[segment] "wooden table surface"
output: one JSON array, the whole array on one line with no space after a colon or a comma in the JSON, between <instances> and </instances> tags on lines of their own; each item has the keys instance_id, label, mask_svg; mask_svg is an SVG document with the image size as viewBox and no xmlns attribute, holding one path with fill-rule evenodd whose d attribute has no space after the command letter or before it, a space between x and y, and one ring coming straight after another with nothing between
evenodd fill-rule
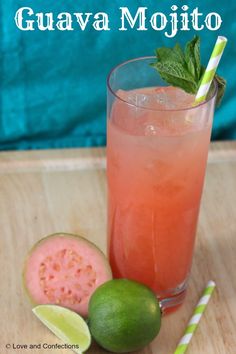
<instances>
[{"instance_id":1,"label":"wooden table surface","mask_svg":"<svg viewBox=\"0 0 236 354\"><path fill-rule=\"evenodd\" d=\"M24 294L21 282L21 271L24 258L31 245L45 235L59 231L81 234L94 242L105 251L106 245L106 199L105 154L104 149L73 149L68 150L33 151L23 152L0 152L0 159L0 275L1 283L0 300L1 320L0 353L8 354L15 353L38 353L69 354L70 350L35 350L12 349L13 345L52 343L62 343L47 330L36 318L31 311L31 307ZM152 343L137 354L172 354L204 287L209 279L214 279L218 286L211 300L189 347L188 354L236 354L236 183L236 142L212 143L209 155L205 187L203 196L193 264L187 297L183 306L174 314L164 317L160 334ZM88 354L108 353L94 345L89 349ZM6 349L6 344L10 344L12 348Z\"/></svg>"}]
</instances>

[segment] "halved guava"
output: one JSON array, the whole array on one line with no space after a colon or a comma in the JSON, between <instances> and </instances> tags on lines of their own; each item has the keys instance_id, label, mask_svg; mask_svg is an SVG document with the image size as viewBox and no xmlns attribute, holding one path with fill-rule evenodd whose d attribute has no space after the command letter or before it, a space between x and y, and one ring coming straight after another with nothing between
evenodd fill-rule
<instances>
[{"instance_id":1,"label":"halved guava","mask_svg":"<svg viewBox=\"0 0 236 354\"><path fill-rule=\"evenodd\" d=\"M94 244L82 237L75 235L63 233L58 233L47 236L36 243L29 253L24 265L23 278L25 288L31 300L35 304L57 304L69 308L86 317L88 313L88 305L90 297L97 287L112 278L111 268L104 254Z\"/></svg>"}]
</instances>

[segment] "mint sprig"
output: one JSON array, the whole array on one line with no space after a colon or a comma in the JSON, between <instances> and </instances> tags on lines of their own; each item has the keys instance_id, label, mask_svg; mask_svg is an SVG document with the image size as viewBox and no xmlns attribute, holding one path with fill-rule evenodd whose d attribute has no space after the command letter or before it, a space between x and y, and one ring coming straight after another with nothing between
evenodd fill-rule
<instances>
[{"instance_id":1,"label":"mint sprig","mask_svg":"<svg viewBox=\"0 0 236 354\"><path fill-rule=\"evenodd\" d=\"M178 87L182 89L186 92L192 94L196 94L200 85L201 79L204 73L205 69L201 64L200 51L200 39L197 35L192 40L186 43L184 51L178 43L172 48L165 47L157 48L156 53L157 61L151 64L158 72L162 79L172 86ZM226 86L226 82L223 78L216 74L215 73L215 78L218 85L217 105L220 105ZM213 88L213 83L211 88Z\"/></svg>"}]
</instances>

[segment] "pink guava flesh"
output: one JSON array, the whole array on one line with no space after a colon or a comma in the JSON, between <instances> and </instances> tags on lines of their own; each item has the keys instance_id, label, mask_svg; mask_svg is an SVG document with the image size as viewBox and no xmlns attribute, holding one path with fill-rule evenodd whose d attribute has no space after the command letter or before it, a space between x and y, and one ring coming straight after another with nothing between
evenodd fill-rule
<instances>
[{"instance_id":1,"label":"pink guava flesh","mask_svg":"<svg viewBox=\"0 0 236 354\"><path fill-rule=\"evenodd\" d=\"M108 262L105 256L94 244L79 236L67 234L54 234L43 239L36 244L31 251L25 263L24 276L25 287L32 301L37 304L57 304L71 309L86 317L88 313L88 305L90 297L97 287L112 278L111 270Z\"/></svg>"}]
</instances>

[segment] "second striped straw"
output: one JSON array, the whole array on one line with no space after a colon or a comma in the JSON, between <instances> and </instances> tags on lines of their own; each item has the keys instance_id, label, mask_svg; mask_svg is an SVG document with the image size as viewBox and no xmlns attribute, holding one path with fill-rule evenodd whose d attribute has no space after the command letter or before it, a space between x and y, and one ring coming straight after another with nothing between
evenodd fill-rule
<instances>
[{"instance_id":1,"label":"second striped straw","mask_svg":"<svg viewBox=\"0 0 236 354\"><path fill-rule=\"evenodd\" d=\"M175 354L184 354L188 348L188 346L196 329L209 301L212 294L216 286L215 282L213 281L209 281L197 305L195 308L194 312L185 330L185 332L178 345L174 353Z\"/></svg>"}]
</instances>

